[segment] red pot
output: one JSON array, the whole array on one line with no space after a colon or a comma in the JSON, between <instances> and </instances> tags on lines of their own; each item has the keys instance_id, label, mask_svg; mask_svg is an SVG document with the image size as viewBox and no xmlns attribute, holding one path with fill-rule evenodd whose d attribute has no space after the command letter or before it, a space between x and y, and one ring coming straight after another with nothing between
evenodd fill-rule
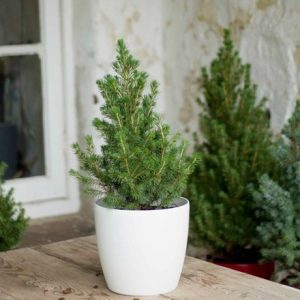
<instances>
[{"instance_id":1,"label":"red pot","mask_svg":"<svg viewBox=\"0 0 300 300\"><path fill-rule=\"evenodd\" d=\"M254 263L245 264L243 263L234 263L218 262L214 262L215 264L228 268L235 270L252 275L266 279L270 279L275 269L275 265L274 261L270 261L272 262Z\"/></svg>"}]
</instances>

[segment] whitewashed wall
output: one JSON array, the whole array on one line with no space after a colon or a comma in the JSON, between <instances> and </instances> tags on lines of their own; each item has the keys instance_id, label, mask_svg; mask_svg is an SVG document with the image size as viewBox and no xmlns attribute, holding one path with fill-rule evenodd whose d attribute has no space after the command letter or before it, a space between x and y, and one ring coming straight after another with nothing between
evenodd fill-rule
<instances>
[{"instance_id":1,"label":"whitewashed wall","mask_svg":"<svg viewBox=\"0 0 300 300\"><path fill-rule=\"evenodd\" d=\"M111 62L115 55L115 43L118 38L124 38L132 51L141 61L143 69L160 82L161 90L159 101L159 109L175 131L183 132L190 139L191 132L197 129L197 117L198 109L194 99L199 95L200 77L200 66L207 66L215 55L222 41L223 27L231 29L234 41L244 61L252 64L252 78L258 85L259 95L266 96L270 99L268 103L272 116L272 128L278 133L285 120L289 117L297 99L300 95L300 21L300 0L151 0L74 0L75 20L74 28L76 41L76 88L79 117L78 123L79 137L82 141L83 135L91 132L90 122L93 116L97 115L100 98L95 81L111 70Z\"/></svg>"},{"instance_id":2,"label":"whitewashed wall","mask_svg":"<svg viewBox=\"0 0 300 300\"><path fill-rule=\"evenodd\" d=\"M252 63L252 75L254 82L258 84L258 93L269 98L269 105L272 115L272 126L275 131L279 131L283 123L290 115L295 103L296 98L300 95L298 86L300 82L300 1L296 0L204 0L186 1L176 0L174 1L164 1L164 21L163 25L165 61L164 59L166 107L172 107L172 111L167 111L166 115L169 122L179 131L197 128L196 120L198 111L194 100L198 94L200 82L199 78L201 66L207 66L215 55L221 42L224 27L231 29L234 41L241 54L244 62Z\"/></svg>"},{"instance_id":3,"label":"whitewashed wall","mask_svg":"<svg viewBox=\"0 0 300 300\"><path fill-rule=\"evenodd\" d=\"M162 19L161 1L119 0L115 1L105 0L75 0L75 11L76 63L76 74L78 106L80 118L80 123L79 130L80 134L90 132L91 128L90 125L92 117L98 114L99 105L103 100L100 96L96 84L96 80L103 77L107 73L112 72L111 63L115 59L116 53L115 49L118 38L124 38L128 46L132 52L141 62L141 67L149 73L152 78L162 81L163 67L163 56L161 27Z\"/></svg>"}]
</instances>

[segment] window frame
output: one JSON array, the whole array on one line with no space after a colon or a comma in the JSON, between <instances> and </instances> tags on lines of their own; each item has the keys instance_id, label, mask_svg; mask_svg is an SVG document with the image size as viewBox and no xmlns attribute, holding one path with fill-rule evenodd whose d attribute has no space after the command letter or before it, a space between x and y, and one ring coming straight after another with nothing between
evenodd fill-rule
<instances>
[{"instance_id":1,"label":"window frame","mask_svg":"<svg viewBox=\"0 0 300 300\"><path fill-rule=\"evenodd\" d=\"M33 218L76 212L79 208L79 195L77 182L68 176L68 169L77 166L76 159L70 148L70 144L77 139L74 82L74 70L72 24L72 0L39 0L40 20L40 44L0 46L0 56L31 54L39 55L41 62L43 109L45 175L8 180L5 184L6 188L14 188L15 199L23 204L28 215Z\"/></svg>"}]
</instances>

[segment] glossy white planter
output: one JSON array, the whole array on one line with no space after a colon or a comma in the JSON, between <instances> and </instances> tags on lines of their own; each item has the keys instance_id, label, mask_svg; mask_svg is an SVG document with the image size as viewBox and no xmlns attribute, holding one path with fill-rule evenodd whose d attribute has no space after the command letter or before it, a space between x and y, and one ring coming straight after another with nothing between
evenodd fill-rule
<instances>
[{"instance_id":1,"label":"glossy white planter","mask_svg":"<svg viewBox=\"0 0 300 300\"><path fill-rule=\"evenodd\" d=\"M101 200L96 201L95 208L95 213L96 231L99 255L103 271L108 288L116 293L135 296L152 295L169 292L173 290L177 287L183 267L187 243L189 216L189 203L187 199L179 198L173 202L178 206L170 209L150 210L122 210L107 208Z\"/></svg>"}]
</instances>

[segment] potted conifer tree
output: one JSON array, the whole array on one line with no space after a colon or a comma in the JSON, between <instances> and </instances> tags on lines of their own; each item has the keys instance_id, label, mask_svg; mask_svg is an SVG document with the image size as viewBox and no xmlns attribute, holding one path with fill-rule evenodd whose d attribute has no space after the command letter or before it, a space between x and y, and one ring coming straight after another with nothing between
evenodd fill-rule
<instances>
[{"instance_id":1,"label":"potted conifer tree","mask_svg":"<svg viewBox=\"0 0 300 300\"><path fill-rule=\"evenodd\" d=\"M204 98L197 100L202 109L200 116L200 130L205 142L200 143L196 137L195 152L199 153L201 162L195 169L190 178L187 190L187 194L191 202L191 242L197 244L209 246L212 260L228 267L263 277L269 277L274 267L273 263L261 265L257 263L260 259L260 246L253 243L253 239L256 235L257 220L255 214L253 196L249 190L249 186L257 187L260 176L265 173L274 176L276 165L274 157L270 154L271 136L269 129L269 116L264 106L266 99L258 101L256 95L256 86L250 82L250 65L243 65L239 56L233 45L229 31L225 29L223 44L218 53L217 58L213 60L209 70L202 68L203 90Z\"/></svg>"},{"instance_id":2,"label":"potted conifer tree","mask_svg":"<svg viewBox=\"0 0 300 300\"><path fill-rule=\"evenodd\" d=\"M279 166L280 174L276 181L271 178L266 174L262 176L259 181L259 187L252 191L254 196L256 211L256 215L261 221L257 228L258 235L255 242L260 245L263 258L279 262L279 272L283 278L283 282L295 286L300 287L300 104L298 101L295 110L288 122L282 130L282 136L273 147L275 157Z\"/></svg>"},{"instance_id":3,"label":"potted conifer tree","mask_svg":"<svg viewBox=\"0 0 300 300\"><path fill-rule=\"evenodd\" d=\"M102 117L94 119L93 124L104 140L104 144L101 146L94 144L92 136L85 137L86 149L82 149L77 142L73 147L80 162L80 171L71 170L71 174L77 177L86 187L86 191L96 196L95 211L96 230L100 259L107 285L114 292L130 295L149 295L171 291L177 286L183 265L186 248L189 218L189 201L180 197L185 188L188 175L192 172L195 159L188 159L185 155L186 143L179 140L179 136L170 136L169 126L163 124L160 117L154 110L158 89L157 81L151 81L148 95L145 91L148 75L138 69L139 63L129 52L123 40L119 40L117 46L118 54L113 66L116 75L107 75L97 82L105 102L100 109Z\"/></svg>"},{"instance_id":4,"label":"potted conifer tree","mask_svg":"<svg viewBox=\"0 0 300 300\"><path fill-rule=\"evenodd\" d=\"M23 232L27 226L28 220L25 216L25 212L19 203L15 203L13 196L13 190L11 189L5 193L3 186L4 181L3 178L7 167L4 163L0 162L0 251L6 251L17 245L20 239Z\"/></svg>"}]
</instances>

